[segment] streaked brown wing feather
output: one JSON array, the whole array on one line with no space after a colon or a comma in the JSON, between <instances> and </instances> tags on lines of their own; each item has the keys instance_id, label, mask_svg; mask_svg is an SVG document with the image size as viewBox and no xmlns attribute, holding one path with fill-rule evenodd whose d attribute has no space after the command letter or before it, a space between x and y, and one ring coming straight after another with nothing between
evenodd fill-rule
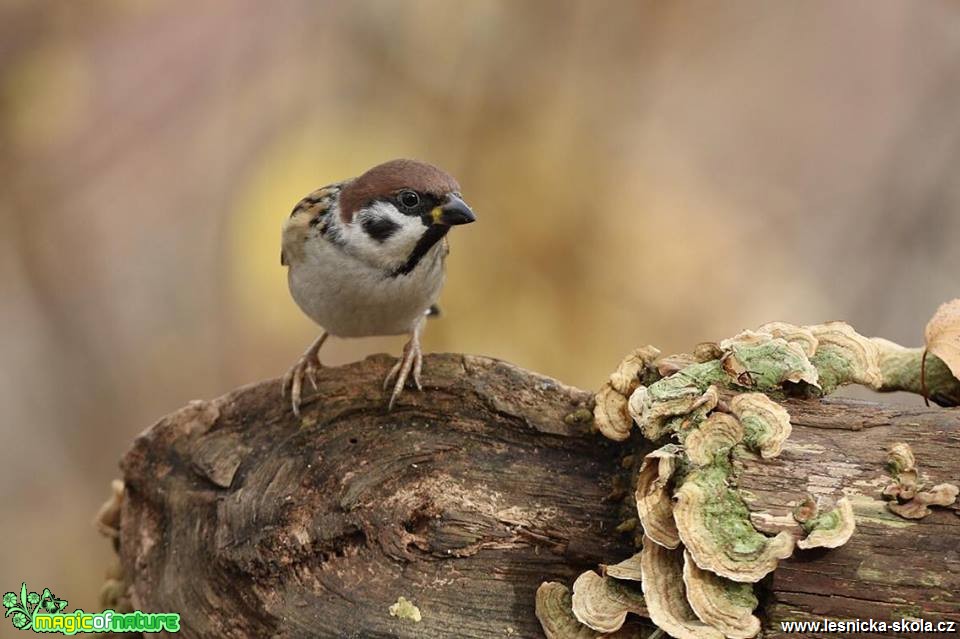
<instances>
[{"instance_id":1,"label":"streaked brown wing feather","mask_svg":"<svg viewBox=\"0 0 960 639\"><path fill-rule=\"evenodd\" d=\"M321 187L301 199L293 209L290 215L283 225L281 254L280 259L281 265L287 266L291 256L295 258L300 254L302 245L306 240L310 228L317 225L322 219L332 209L343 186L347 182L343 181Z\"/></svg>"}]
</instances>

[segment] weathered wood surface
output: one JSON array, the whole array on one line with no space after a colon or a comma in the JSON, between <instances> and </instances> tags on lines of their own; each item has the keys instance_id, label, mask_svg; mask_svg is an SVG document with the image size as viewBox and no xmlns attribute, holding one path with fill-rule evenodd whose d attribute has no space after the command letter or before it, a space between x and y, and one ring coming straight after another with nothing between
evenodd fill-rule
<instances>
[{"instance_id":1,"label":"weathered wood surface","mask_svg":"<svg viewBox=\"0 0 960 639\"><path fill-rule=\"evenodd\" d=\"M618 446L590 432L589 424L570 418L589 406L591 394L495 360L459 355L434 355L424 362L425 392L405 391L393 412L386 412L380 382L393 360L383 356L323 372L318 393L309 395L302 423L293 417L276 381L252 385L210 402L194 402L141 434L121 463L127 490L121 517L120 554L132 604L139 609L179 611L186 637L541 637L534 611L534 591L543 580L570 582L583 570L622 559L632 552L629 538L612 530L623 519L624 505L615 499L623 472L618 461L636 442ZM960 619L960 516L942 509L917 523L887 515L878 499L884 484L884 447L894 440L913 445L923 477L933 483L960 480L960 411L943 409L897 410L860 402L790 402L795 430L780 460L743 459L742 483L754 507L780 514L807 489L831 499L855 492L859 529L847 546L837 550L800 551L764 583L760 613L770 636L776 636L779 619L917 616L929 619ZM402 594L423 613L420 623L392 617L387 610Z\"/></svg>"},{"instance_id":2,"label":"weathered wood surface","mask_svg":"<svg viewBox=\"0 0 960 639\"><path fill-rule=\"evenodd\" d=\"M935 509L921 521L906 520L890 512L881 497L882 489L892 481L885 469L889 445L907 441L914 451L922 480L929 486L946 481L960 485L960 409L911 409L829 399L821 402L789 401L784 404L792 416L793 432L777 459L744 458L738 482L752 511L762 511L777 515L789 515L788 503L801 501L806 492L828 505L845 495L853 502L857 527L852 539L841 548L800 551L777 568L770 582L771 596L765 610L768 620L822 618L893 620L915 617L930 620L960 620L960 519L956 504L950 509ZM768 623L767 637L794 636L779 633Z\"/></svg>"}]
</instances>

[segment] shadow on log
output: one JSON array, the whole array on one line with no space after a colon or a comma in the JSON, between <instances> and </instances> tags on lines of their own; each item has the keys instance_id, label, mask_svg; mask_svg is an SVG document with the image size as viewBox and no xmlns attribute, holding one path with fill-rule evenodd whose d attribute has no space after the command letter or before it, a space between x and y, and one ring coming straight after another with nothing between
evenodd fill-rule
<instances>
[{"instance_id":1,"label":"shadow on log","mask_svg":"<svg viewBox=\"0 0 960 639\"><path fill-rule=\"evenodd\" d=\"M122 461L125 491L120 520L119 549L127 595L134 609L180 612L186 637L402 637L433 638L542 637L534 611L534 594L542 581L572 582L582 571L621 560L633 553L632 534L615 531L631 509L620 459L646 445L638 439L615 445L590 430L591 393L492 359L448 354L427 357L424 392L406 391L388 414L380 384L393 360L383 355L322 373L318 392L307 396L302 422L293 416L276 380L242 388L214 401L193 403L160 421L139 437ZM902 440L913 446L925 482L957 481L960 470L960 411L937 409L900 409L847 401L790 402L794 430L779 459L743 459L740 483L752 508L783 516L808 490L833 500L847 493L854 501L858 529L847 545L835 550L800 551L764 582L760 611L767 637L780 637L779 620L837 618L960 620L960 516L941 508L922 520L908 522L889 513L879 495L889 480L884 467L887 446ZM392 616L388 610L402 596L419 607L420 621ZM645 636L638 622L620 636Z\"/></svg>"}]
</instances>

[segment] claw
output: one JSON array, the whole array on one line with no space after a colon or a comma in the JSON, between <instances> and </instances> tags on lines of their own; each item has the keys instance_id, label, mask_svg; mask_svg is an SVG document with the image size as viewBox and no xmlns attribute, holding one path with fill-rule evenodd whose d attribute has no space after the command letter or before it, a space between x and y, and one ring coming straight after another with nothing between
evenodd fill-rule
<instances>
[{"instance_id":1,"label":"claw","mask_svg":"<svg viewBox=\"0 0 960 639\"><path fill-rule=\"evenodd\" d=\"M383 390L385 391L389 388L392 381L397 375L401 368L403 360L405 356L405 351L404 354L391 369L388 374L384 380L383 385Z\"/></svg>"},{"instance_id":2,"label":"claw","mask_svg":"<svg viewBox=\"0 0 960 639\"><path fill-rule=\"evenodd\" d=\"M319 390L316 375L318 368L317 364L315 362L315 358L308 361L306 369L306 375L316 393Z\"/></svg>"},{"instance_id":3,"label":"claw","mask_svg":"<svg viewBox=\"0 0 960 639\"><path fill-rule=\"evenodd\" d=\"M388 404L388 411L392 409L397 399L404 387L408 377L412 371L413 380L418 390L422 390L420 379L422 367L422 352L420 344L420 333L422 329L423 322L422 320L414 326L410 339L404 347L401 358L391 369L384 382L384 390L388 389L393 382L393 389Z\"/></svg>"},{"instance_id":4,"label":"claw","mask_svg":"<svg viewBox=\"0 0 960 639\"><path fill-rule=\"evenodd\" d=\"M418 342L416 345L412 375L414 382L418 390L422 391L423 389L420 378L422 369L423 358L421 349Z\"/></svg>"},{"instance_id":5,"label":"claw","mask_svg":"<svg viewBox=\"0 0 960 639\"><path fill-rule=\"evenodd\" d=\"M302 370L298 367L294 373L291 391L291 400L293 412L295 416L300 417L300 412L302 380Z\"/></svg>"},{"instance_id":6,"label":"claw","mask_svg":"<svg viewBox=\"0 0 960 639\"><path fill-rule=\"evenodd\" d=\"M310 381L315 391L319 390L316 378L316 372L322 367L318 355L320 348L329 336L325 331L303 354L296 363L284 376L281 389L284 398L289 387L292 410L295 416L300 417L300 410L304 377Z\"/></svg>"}]
</instances>

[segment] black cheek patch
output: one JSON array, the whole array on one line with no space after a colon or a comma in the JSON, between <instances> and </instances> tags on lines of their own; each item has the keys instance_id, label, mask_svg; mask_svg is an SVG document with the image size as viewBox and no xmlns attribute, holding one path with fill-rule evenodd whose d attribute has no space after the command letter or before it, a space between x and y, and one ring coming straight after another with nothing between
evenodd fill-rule
<instances>
[{"instance_id":1,"label":"black cheek patch","mask_svg":"<svg viewBox=\"0 0 960 639\"><path fill-rule=\"evenodd\" d=\"M397 232L400 227L396 222L386 218L371 218L363 220L362 227L365 233L377 242L382 243Z\"/></svg>"}]
</instances>

